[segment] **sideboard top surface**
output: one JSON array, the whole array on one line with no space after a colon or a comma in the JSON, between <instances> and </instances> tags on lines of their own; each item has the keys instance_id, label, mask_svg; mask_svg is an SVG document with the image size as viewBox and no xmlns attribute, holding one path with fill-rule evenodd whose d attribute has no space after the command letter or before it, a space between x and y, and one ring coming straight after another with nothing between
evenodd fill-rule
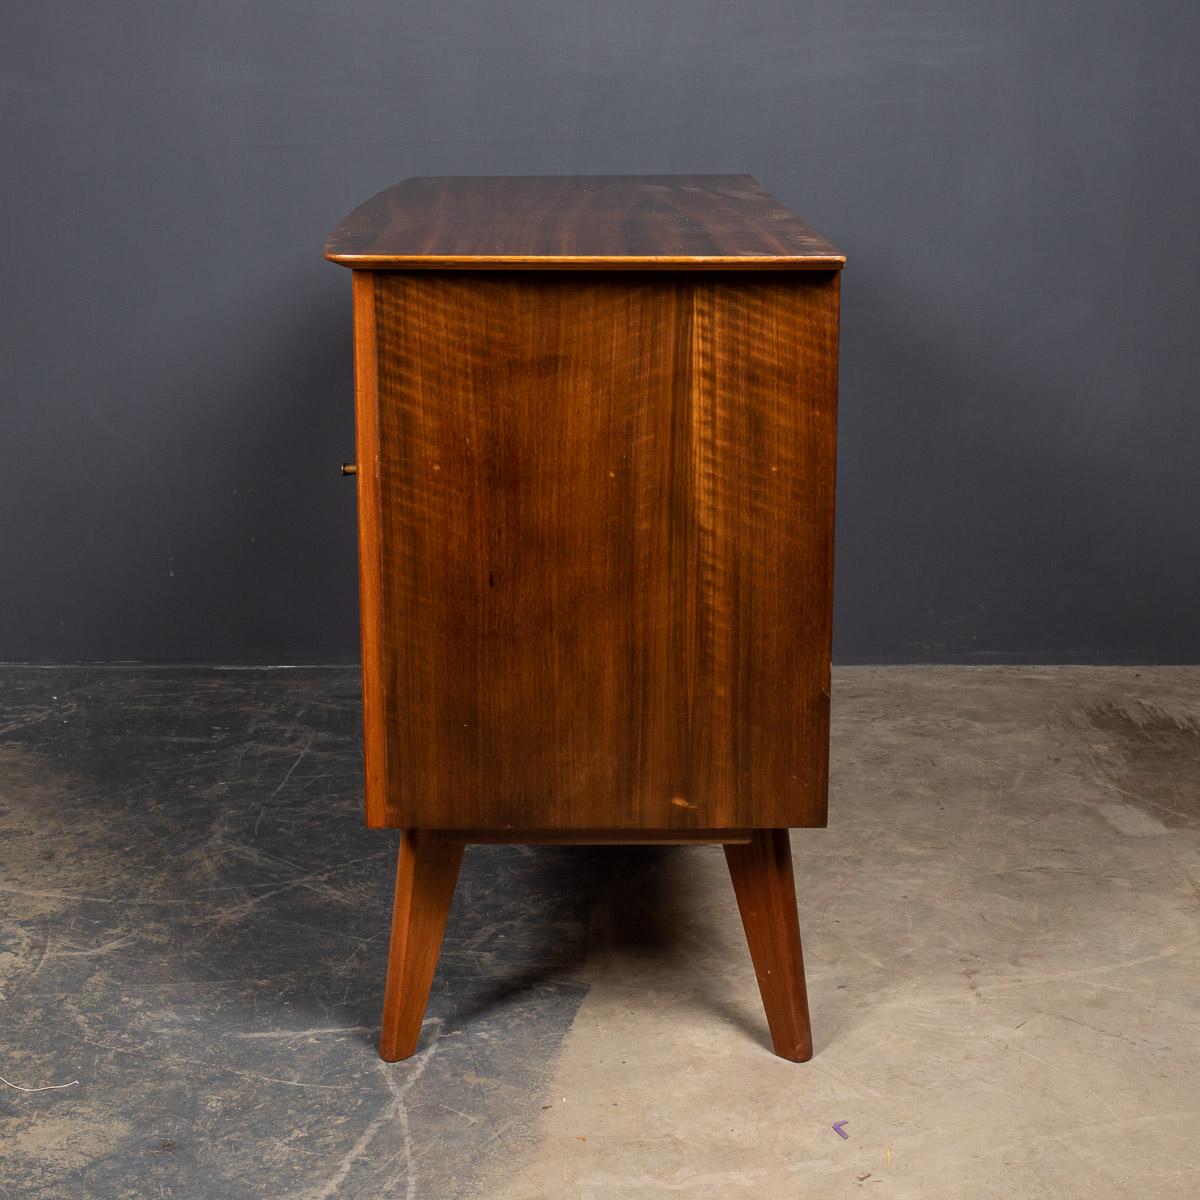
<instances>
[{"instance_id":1,"label":"sideboard top surface","mask_svg":"<svg viewBox=\"0 0 1200 1200\"><path fill-rule=\"evenodd\" d=\"M840 252L747 175L668 175L660 176L507 176L410 178L385 189L355 210L330 234L325 257L334 262L357 269L457 268L462 269L656 269L841 269L845 260Z\"/></svg>"}]
</instances>

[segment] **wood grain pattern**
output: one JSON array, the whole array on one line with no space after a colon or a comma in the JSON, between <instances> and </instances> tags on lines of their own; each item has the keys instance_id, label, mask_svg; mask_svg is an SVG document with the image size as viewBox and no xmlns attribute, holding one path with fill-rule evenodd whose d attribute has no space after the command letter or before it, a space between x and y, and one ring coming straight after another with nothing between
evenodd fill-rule
<instances>
[{"instance_id":1,"label":"wood grain pattern","mask_svg":"<svg viewBox=\"0 0 1200 1200\"><path fill-rule=\"evenodd\" d=\"M747 175L650 176L442 177L409 179L384 190L349 215L331 235L325 257L353 268L567 268L838 269L845 257Z\"/></svg>"},{"instance_id":2,"label":"wood grain pattern","mask_svg":"<svg viewBox=\"0 0 1200 1200\"><path fill-rule=\"evenodd\" d=\"M798 920L789 836L786 829L756 829L748 845L726 845L725 853L766 1015L775 1053L792 1061L803 1062L812 1057L813 1046Z\"/></svg>"},{"instance_id":3,"label":"wood grain pattern","mask_svg":"<svg viewBox=\"0 0 1200 1200\"><path fill-rule=\"evenodd\" d=\"M416 1048L464 850L463 844L444 841L431 831L406 830L402 839L398 860L392 928L379 1048L381 1059L392 1062L412 1056Z\"/></svg>"},{"instance_id":4,"label":"wood grain pattern","mask_svg":"<svg viewBox=\"0 0 1200 1200\"><path fill-rule=\"evenodd\" d=\"M368 820L374 825L491 830L708 830L825 823L838 287L837 273L666 274L385 272L374 275L375 378L365 400L368 449L377 422L378 492L364 491L364 558L379 557L379 604L363 613L381 666L368 701ZM360 490L369 468L360 444Z\"/></svg>"}]
</instances>

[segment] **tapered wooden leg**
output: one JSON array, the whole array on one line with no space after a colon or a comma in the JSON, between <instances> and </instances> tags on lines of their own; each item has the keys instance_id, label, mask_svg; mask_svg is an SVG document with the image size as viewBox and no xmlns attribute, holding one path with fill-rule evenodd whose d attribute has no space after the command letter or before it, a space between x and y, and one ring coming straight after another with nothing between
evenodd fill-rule
<instances>
[{"instance_id":1,"label":"tapered wooden leg","mask_svg":"<svg viewBox=\"0 0 1200 1200\"><path fill-rule=\"evenodd\" d=\"M404 830L399 856L388 966L380 1040L380 1057L389 1062L405 1059L415 1052L464 849L463 844L444 841L432 830Z\"/></svg>"},{"instance_id":2,"label":"tapered wooden leg","mask_svg":"<svg viewBox=\"0 0 1200 1200\"><path fill-rule=\"evenodd\" d=\"M726 845L725 852L776 1055L799 1063L812 1057L813 1047L801 946L788 829L754 829L750 844Z\"/></svg>"}]
</instances>

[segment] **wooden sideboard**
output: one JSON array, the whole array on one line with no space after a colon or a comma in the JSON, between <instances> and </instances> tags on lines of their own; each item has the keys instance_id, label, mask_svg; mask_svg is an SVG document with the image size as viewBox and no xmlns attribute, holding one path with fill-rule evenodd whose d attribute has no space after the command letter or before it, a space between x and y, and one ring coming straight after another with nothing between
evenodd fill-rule
<instances>
[{"instance_id":1,"label":"wooden sideboard","mask_svg":"<svg viewBox=\"0 0 1200 1200\"><path fill-rule=\"evenodd\" d=\"M391 186L358 208L331 234L325 256L353 269L358 494L367 824L403 830L380 1050L389 1061L414 1053L464 845L474 842L723 843L776 1053L800 1061L812 1055L788 829L826 824L839 279L844 257L747 176L420 177Z\"/></svg>"}]
</instances>

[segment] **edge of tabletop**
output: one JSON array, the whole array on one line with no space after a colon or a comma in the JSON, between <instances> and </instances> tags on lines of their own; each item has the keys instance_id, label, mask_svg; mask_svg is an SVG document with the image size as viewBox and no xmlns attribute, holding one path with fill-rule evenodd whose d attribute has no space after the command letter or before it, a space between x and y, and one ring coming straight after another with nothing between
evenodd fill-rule
<instances>
[{"instance_id":1,"label":"edge of tabletop","mask_svg":"<svg viewBox=\"0 0 1200 1200\"><path fill-rule=\"evenodd\" d=\"M847 259L841 254L790 256L575 256L553 255L391 255L343 253L327 249L324 256L327 260L352 269L377 270L445 269L526 269L631 270L642 269L749 270L773 269L826 271L843 269Z\"/></svg>"}]
</instances>

